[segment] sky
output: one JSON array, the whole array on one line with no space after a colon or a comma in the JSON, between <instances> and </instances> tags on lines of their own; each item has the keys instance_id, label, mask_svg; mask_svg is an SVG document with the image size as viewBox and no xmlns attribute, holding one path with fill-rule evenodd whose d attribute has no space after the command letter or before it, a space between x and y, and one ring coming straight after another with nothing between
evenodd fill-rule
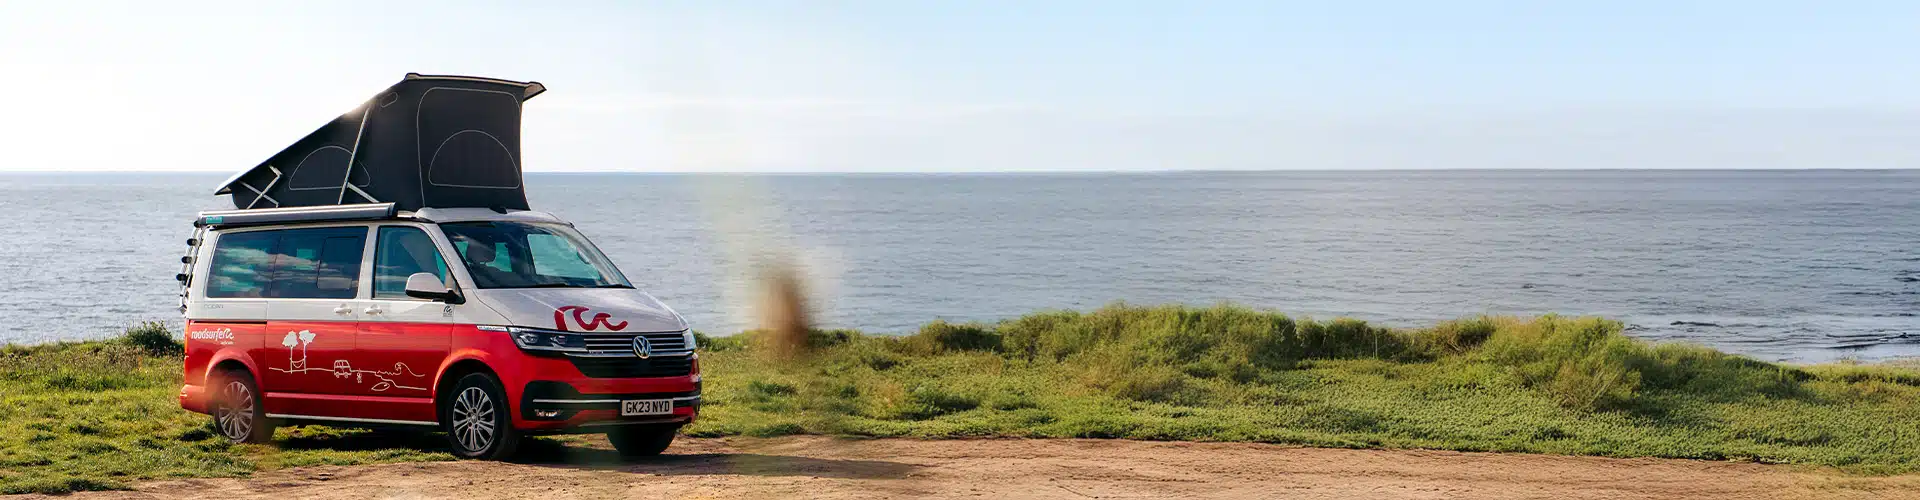
<instances>
[{"instance_id":1,"label":"sky","mask_svg":"<svg viewBox=\"0 0 1920 500\"><path fill-rule=\"evenodd\" d=\"M524 107L522 155L526 171L739 172L918 172L1504 168L1920 168L1920 2L1459 1L655 2L95 2L0 0L0 78L9 93L0 129L0 171L238 171L251 166L411 72L535 80L550 88Z\"/></svg>"}]
</instances>

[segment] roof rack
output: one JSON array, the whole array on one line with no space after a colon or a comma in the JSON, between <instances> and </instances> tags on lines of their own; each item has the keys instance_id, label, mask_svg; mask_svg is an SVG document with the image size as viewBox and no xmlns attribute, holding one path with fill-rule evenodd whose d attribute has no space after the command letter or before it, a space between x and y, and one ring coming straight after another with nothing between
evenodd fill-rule
<instances>
[{"instance_id":1,"label":"roof rack","mask_svg":"<svg viewBox=\"0 0 1920 500\"><path fill-rule=\"evenodd\" d=\"M195 221L195 227L228 227L300 222L391 219L397 216L396 203L382 203L254 209L203 211Z\"/></svg>"}]
</instances>

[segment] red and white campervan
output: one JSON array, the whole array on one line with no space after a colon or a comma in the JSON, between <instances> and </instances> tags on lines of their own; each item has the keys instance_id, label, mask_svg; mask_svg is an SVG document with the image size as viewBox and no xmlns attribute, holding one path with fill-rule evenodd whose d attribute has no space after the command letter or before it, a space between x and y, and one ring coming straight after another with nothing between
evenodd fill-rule
<instances>
[{"instance_id":1,"label":"red and white campervan","mask_svg":"<svg viewBox=\"0 0 1920 500\"><path fill-rule=\"evenodd\" d=\"M452 452L466 458L498 458L511 454L520 436L550 433L606 433L622 455L657 455L698 412L701 383L694 338L681 316L634 285L568 221L526 207L517 157L520 103L545 88L536 83L474 78L411 76L220 188L233 197L236 209L201 213L181 278L188 339L181 407L211 415L219 434L238 442L262 442L282 423L413 428L446 432Z\"/></svg>"}]
</instances>

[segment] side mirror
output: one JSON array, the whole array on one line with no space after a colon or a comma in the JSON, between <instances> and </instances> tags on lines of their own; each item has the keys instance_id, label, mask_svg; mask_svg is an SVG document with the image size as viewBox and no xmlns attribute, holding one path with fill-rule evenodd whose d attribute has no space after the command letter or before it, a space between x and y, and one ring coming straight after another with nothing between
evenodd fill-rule
<instances>
[{"instance_id":1,"label":"side mirror","mask_svg":"<svg viewBox=\"0 0 1920 500\"><path fill-rule=\"evenodd\" d=\"M405 285L405 294L410 297L426 299L454 304L458 304L464 302L459 294L446 286L438 276L430 273L421 272L410 275L407 279Z\"/></svg>"}]
</instances>

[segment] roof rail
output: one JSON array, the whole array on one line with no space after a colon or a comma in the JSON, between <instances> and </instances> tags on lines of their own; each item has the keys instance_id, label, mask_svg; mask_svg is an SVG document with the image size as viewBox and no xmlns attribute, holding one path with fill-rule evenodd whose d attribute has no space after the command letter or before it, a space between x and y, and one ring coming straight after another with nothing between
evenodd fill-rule
<instances>
[{"instance_id":1,"label":"roof rail","mask_svg":"<svg viewBox=\"0 0 1920 500\"><path fill-rule=\"evenodd\" d=\"M196 227L228 227L298 222L389 219L397 216L396 203L382 203L255 209L203 211L195 221Z\"/></svg>"}]
</instances>

